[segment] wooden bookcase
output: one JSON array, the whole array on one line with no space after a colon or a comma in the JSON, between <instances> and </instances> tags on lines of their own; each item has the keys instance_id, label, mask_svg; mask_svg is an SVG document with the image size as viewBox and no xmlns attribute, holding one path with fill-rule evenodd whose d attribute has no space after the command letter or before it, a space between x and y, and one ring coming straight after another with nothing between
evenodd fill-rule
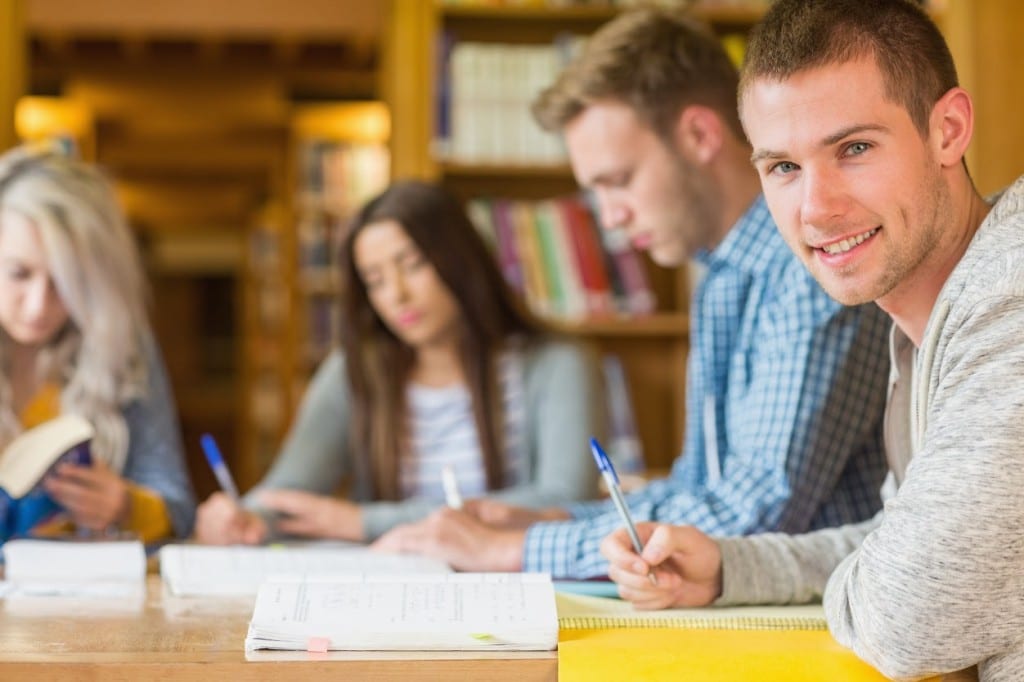
<instances>
[{"instance_id":1,"label":"wooden bookcase","mask_svg":"<svg viewBox=\"0 0 1024 682\"><path fill-rule=\"evenodd\" d=\"M244 403L242 407L242 427L245 470L239 476L246 488L257 481L269 466L277 452L312 373L337 340L336 235L362 202L385 187L389 178L389 153L386 144L390 128L389 112L381 102L344 102L296 105L289 118L281 199L268 202L253 217L245 255L244 318Z\"/></svg>"},{"instance_id":2,"label":"wooden bookcase","mask_svg":"<svg viewBox=\"0 0 1024 682\"><path fill-rule=\"evenodd\" d=\"M385 45L383 64L383 92L395 119L391 146L395 177L412 176L437 179L467 200L479 197L538 199L560 196L578 191L566 161L543 162L491 161L479 163L444 157L436 145L438 74L442 36L455 36L455 40L485 44L534 45L551 44L568 34L587 36L621 11L613 6L589 5L551 7L444 4L419 0L394 0ZM617 356L625 369L636 426L648 468L667 468L680 452L685 419L685 378L688 349L688 277L685 269L667 270L653 265L645 256L645 269L658 302L653 314L559 323L557 327L594 343L602 352ZM763 11L761 7L698 7L694 10L723 34L745 33Z\"/></svg>"}]
</instances>

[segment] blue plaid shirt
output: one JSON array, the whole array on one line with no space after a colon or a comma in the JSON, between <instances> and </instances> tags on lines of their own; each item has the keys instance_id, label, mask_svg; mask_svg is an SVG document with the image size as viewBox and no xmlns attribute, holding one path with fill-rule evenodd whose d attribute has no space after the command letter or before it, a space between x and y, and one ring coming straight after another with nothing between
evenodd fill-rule
<instances>
[{"instance_id":1,"label":"blue plaid shirt","mask_svg":"<svg viewBox=\"0 0 1024 682\"><path fill-rule=\"evenodd\" d=\"M760 196L715 250L697 255L708 269L691 302L691 346L687 378L687 420L684 447L668 478L654 481L626 498L634 519L693 525L712 535L739 535L770 531L794 533L855 522L871 517L881 506L879 490L887 469L882 442L882 423L888 372L888 317L873 304L851 308L838 305L819 286L781 238ZM605 575L608 565L599 552L600 541L623 524L609 500L571 505L572 521L534 524L526 534L523 571L546 571L557 577L582 578Z\"/></svg>"}]
</instances>

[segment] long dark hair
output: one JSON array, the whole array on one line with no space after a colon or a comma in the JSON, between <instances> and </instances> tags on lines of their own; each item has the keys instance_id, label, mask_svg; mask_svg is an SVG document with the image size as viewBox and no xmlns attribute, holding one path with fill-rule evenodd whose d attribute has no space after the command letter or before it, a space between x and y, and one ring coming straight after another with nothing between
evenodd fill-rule
<instances>
[{"instance_id":1,"label":"long dark hair","mask_svg":"<svg viewBox=\"0 0 1024 682\"><path fill-rule=\"evenodd\" d=\"M376 499L399 500L398 458L408 444L406 389L416 352L392 333L375 312L355 263L353 247L358 235L369 224L392 220L400 224L452 294L459 307L459 357L471 396L489 491L503 487L504 414L496 364L497 357L511 337L519 337L529 343L547 330L528 312L503 279L493 257L457 199L441 186L421 181L399 181L368 202L352 219L340 246L341 312L340 337L353 401L352 443L354 452L368 460Z\"/></svg>"}]
</instances>

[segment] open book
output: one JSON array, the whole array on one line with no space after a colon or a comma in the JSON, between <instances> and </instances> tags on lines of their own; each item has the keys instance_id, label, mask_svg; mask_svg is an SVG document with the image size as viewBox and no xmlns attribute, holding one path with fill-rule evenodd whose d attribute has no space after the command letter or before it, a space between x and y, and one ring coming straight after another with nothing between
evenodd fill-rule
<instances>
[{"instance_id":1,"label":"open book","mask_svg":"<svg viewBox=\"0 0 1024 682\"><path fill-rule=\"evenodd\" d=\"M558 627L552 583L548 574L451 573L366 576L351 575L328 579L273 579L261 585L245 644L246 650L270 648L315 651L342 650L551 650L557 647Z\"/></svg>"},{"instance_id":2,"label":"open book","mask_svg":"<svg viewBox=\"0 0 1024 682\"><path fill-rule=\"evenodd\" d=\"M166 545L159 551L160 571L164 583L170 594L182 596L236 596L255 595L263 581L273 575L317 576L342 574L446 573L452 570L442 562L423 557L375 552L358 545L336 545L315 543L310 545L265 546L261 547L237 546Z\"/></svg>"},{"instance_id":3,"label":"open book","mask_svg":"<svg viewBox=\"0 0 1024 682\"><path fill-rule=\"evenodd\" d=\"M48 421L20 434L0 454L0 543L13 536L27 534L36 526L58 512L60 508L39 485L48 472L59 462L87 465L91 463L89 443L93 436L93 426L86 420L76 415L64 415Z\"/></svg>"}]
</instances>

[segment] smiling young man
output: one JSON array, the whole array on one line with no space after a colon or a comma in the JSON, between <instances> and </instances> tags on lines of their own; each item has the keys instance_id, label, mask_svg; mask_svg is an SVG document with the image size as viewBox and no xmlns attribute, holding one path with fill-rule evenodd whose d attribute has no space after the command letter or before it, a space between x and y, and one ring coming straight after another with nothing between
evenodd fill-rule
<instances>
[{"instance_id":1,"label":"smiling young man","mask_svg":"<svg viewBox=\"0 0 1024 682\"><path fill-rule=\"evenodd\" d=\"M885 427L887 454L899 489L876 518L863 524L796 536L772 535L714 540L692 528L643 525L646 550L637 558L621 533L608 538L603 547L623 596L644 607L722 603L803 602L822 595L833 636L890 677L907 678L952 671L977 664L981 681L1024 680L1024 338L1024 179L1018 180L991 206L977 194L962 158L974 128L971 97L958 85L953 62L940 32L918 6L904 0L778 0L752 38L740 91L741 115L770 209L786 241L830 294L848 305L873 300L892 317L892 375ZM656 565L657 588L645 579L648 566Z\"/></svg>"},{"instance_id":2,"label":"smiling young man","mask_svg":"<svg viewBox=\"0 0 1024 682\"><path fill-rule=\"evenodd\" d=\"M742 534L770 530L797 532L870 518L881 504L878 489L885 472L880 433L887 367L885 348L887 320L875 306L844 307L830 299L787 248L767 211L735 108L738 74L714 34L676 12L642 10L625 13L593 35L584 53L535 101L534 114L546 129L564 134L576 179L594 193L604 224L623 231L659 265L677 268L693 257L708 270L691 302L691 353L687 377L687 421L684 448L670 475L627 497L636 518L695 524L711 533ZM560 577L604 576L608 567L599 550L601 539L623 523L610 501L603 501L532 513L485 503L469 505L476 515L444 510L419 525L396 529L379 544L384 548L433 554L464 570L542 570ZM505 525L496 529L480 519Z\"/></svg>"}]
</instances>

